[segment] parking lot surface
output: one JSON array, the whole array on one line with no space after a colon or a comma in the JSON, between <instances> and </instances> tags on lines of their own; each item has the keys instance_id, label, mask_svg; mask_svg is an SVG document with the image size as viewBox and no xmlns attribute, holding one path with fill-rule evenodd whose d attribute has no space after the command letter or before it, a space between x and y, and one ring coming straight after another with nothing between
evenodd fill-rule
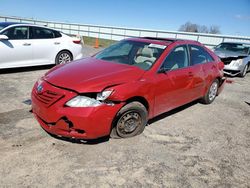
<instances>
[{"instance_id":1,"label":"parking lot surface","mask_svg":"<svg viewBox=\"0 0 250 188\"><path fill-rule=\"evenodd\" d=\"M223 92L211 105L205 105L195 102L189 104L151 120L141 135L128 139L102 139L87 143L82 143L74 141L57 139L49 135L42 129L29 111L31 107L22 102L30 98L30 92L35 81L51 67L34 68L18 69L3 71L0 76L0 187L126 187L250 187L250 73L244 78L229 78L233 83L227 83ZM90 47L84 47L85 57L98 51Z\"/></svg>"}]
</instances>

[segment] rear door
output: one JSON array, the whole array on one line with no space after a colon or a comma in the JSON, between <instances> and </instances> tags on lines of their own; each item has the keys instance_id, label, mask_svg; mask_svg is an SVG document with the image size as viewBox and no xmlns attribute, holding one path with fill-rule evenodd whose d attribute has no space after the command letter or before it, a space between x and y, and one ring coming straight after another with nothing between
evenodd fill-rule
<instances>
[{"instance_id":1,"label":"rear door","mask_svg":"<svg viewBox=\"0 0 250 188\"><path fill-rule=\"evenodd\" d=\"M209 80L212 74L213 70L213 68L217 68L216 67L213 63L214 60L213 59L201 46L195 45L189 45L190 57L191 66L193 67L193 89L191 94L193 99L196 99L202 97L204 94L204 90L206 86L206 81Z\"/></svg>"},{"instance_id":2,"label":"rear door","mask_svg":"<svg viewBox=\"0 0 250 188\"><path fill-rule=\"evenodd\" d=\"M46 64L51 64L55 63L55 58L58 52L60 44L59 37L56 33L56 31L47 28L39 27L33 27L35 26L31 27L32 33L32 41L34 45L33 46L34 51L33 55L33 59L35 64L41 64L39 65Z\"/></svg>"},{"instance_id":3,"label":"rear door","mask_svg":"<svg viewBox=\"0 0 250 188\"><path fill-rule=\"evenodd\" d=\"M193 72L192 67L189 66L189 61L188 50L186 45L180 45L182 46L175 47L165 59L161 68L163 68L168 71L163 73L159 73L156 75L155 88L155 107L154 112L156 116L162 113L170 110L187 103L192 100L192 95L191 97L192 92L193 80Z\"/></svg>"},{"instance_id":4,"label":"rear door","mask_svg":"<svg viewBox=\"0 0 250 188\"><path fill-rule=\"evenodd\" d=\"M9 40L0 40L0 68L17 67L27 66L32 63L33 49L32 43L29 39L29 27L27 26L16 26L7 29L0 34L2 34L8 36Z\"/></svg>"}]
</instances>

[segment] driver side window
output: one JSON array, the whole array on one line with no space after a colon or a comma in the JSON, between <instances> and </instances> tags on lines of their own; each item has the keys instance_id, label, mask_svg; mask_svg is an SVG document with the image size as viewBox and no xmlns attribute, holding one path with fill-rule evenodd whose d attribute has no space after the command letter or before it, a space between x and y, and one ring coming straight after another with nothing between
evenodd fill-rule
<instances>
[{"instance_id":1,"label":"driver side window","mask_svg":"<svg viewBox=\"0 0 250 188\"><path fill-rule=\"evenodd\" d=\"M187 67L188 65L188 53L187 48L184 44L183 46L179 46L174 49L166 58L163 64L165 70L173 70Z\"/></svg>"},{"instance_id":2,"label":"driver side window","mask_svg":"<svg viewBox=\"0 0 250 188\"><path fill-rule=\"evenodd\" d=\"M19 27L14 27L10 28L3 32L3 35L9 36L7 37L11 40L17 40L28 39L28 27L24 26L17 26Z\"/></svg>"}]
</instances>

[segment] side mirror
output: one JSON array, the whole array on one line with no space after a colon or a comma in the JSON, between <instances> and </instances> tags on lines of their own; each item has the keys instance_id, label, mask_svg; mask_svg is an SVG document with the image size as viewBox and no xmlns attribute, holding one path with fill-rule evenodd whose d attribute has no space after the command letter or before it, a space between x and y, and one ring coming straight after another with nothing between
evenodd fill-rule
<instances>
[{"instance_id":1,"label":"side mirror","mask_svg":"<svg viewBox=\"0 0 250 188\"><path fill-rule=\"evenodd\" d=\"M8 40L9 39L8 36L4 35L0 35L0 40Z\"/></svg>"}]
</instances>

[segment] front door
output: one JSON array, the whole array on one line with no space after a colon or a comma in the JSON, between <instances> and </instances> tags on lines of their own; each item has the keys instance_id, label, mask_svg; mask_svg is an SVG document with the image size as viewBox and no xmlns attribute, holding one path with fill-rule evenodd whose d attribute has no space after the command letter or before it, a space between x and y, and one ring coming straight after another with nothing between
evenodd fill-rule
<instances>
[{"instance_id":1,"label":"front door","mask_svg":"<svg viewBox=\"0 0 250 188\"><path fill-rule=\"evenodd\" d=\"M191 66L189 66L188 50L186 45L182 45L175 48L167 57L164 62L162 66L166 71L163 73L157 73L155 80L155 105L154 114L157 115L170 110L187 103L191 101L191 97L193 82L193 71Z\"/></svg>"},{"instance_id":2,"label":"front door","mask_svg":"<svg viewBox=\"0 0 250 188\"><path fill-rule=\"evenodd\" d=\"M7 29L0 34L8 36L8 40L0 40L0 68L19 67L25 66L29 65L32 61L33 55L33 47L31 42L29 39L29 27L25 26L18 26Z\"/></svg>"}]
</instances>

